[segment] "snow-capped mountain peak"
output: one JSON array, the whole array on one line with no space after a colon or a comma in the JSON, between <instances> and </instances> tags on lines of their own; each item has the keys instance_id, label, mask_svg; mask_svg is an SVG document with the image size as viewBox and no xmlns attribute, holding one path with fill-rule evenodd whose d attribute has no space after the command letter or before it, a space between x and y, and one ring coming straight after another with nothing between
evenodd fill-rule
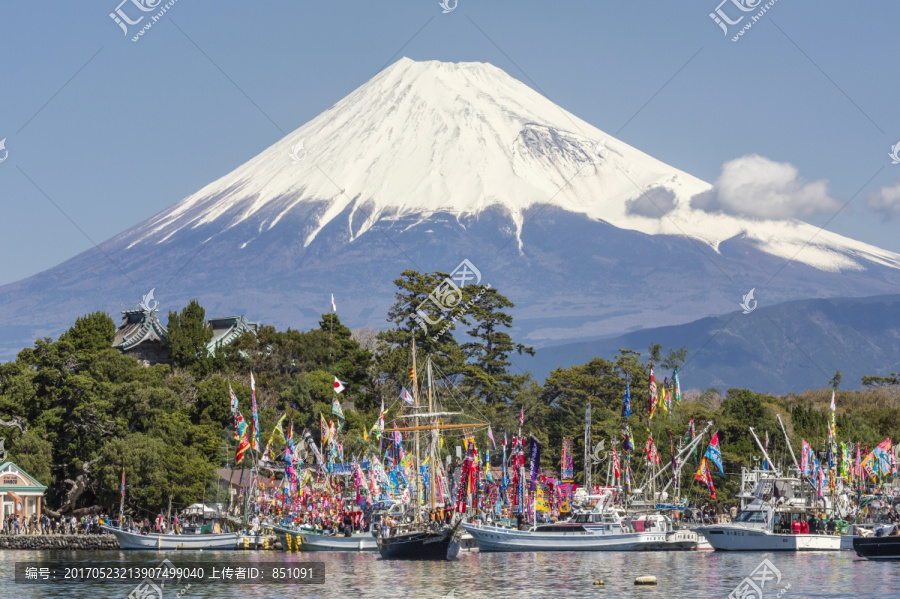
<instances>
[{"instance_id":1,"label":"snow-capped mountain peak","mask_svg":"<svg viewBox=\"0 0 900 599\"><path fill-rule=\"evenodd\" d=\"M511 217L521 252L524 212L533 206L546 204L621 228L651 234L684 235L717 249L722 241L743 235L765 252L830 271L862 269L858 257L900 268L898 255L826 232L815 236L816 228L796 220L760 221L704 212L690 207L690 198L711 188L707 183L651 157L573 115L495 66L483 63L417 62L403 57L330 108L238 168L129 232L128 248L143 243L164 243L184 230L219 221L227 230L250 220L260 236L283 222L284 217L299 209L312 216L300 232L304 248L335 218L349 211L346 233L351 242L380 220L413 216L424 220L434 214L476 215L490 207L499 207ZM238 245L242 249L255 240L251 236Z\"/></svg>"}]
</instances>

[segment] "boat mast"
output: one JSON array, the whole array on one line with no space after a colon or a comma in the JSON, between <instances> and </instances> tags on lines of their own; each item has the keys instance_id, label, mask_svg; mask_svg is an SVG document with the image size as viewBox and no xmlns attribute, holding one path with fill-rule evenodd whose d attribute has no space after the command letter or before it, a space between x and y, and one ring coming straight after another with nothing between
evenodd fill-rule
<instances>
[{"instance_id":1,"label":"boat mast","mask_svg":"<svg viewBox=\"0 0 900 599\"><path fill-rule=\"evenodd\" d=\"M748 428L761 451L766 459L767 464L769 464L775 474L778 475L779 473L764 447L758 438L754 431L752 427Z\"/></svg>"},{"instance_id":2,"label":"boat mast","mask_svg":"<svg viewBox=\"0 0 900 599\"><path fill-rule=\"evenodd\" d=\"M416 513L415 518L418 523L421 517L420 472L419 420L417 414L414 421L415 429L414 439L415 453L415 479L416 507ZM415 337L413 337L411 345L412 359L413 392L414 400L414 408L418 413L418 390L416 366L416 350Z\"/></svg>"},{"instance_id":3,"label":"boat mast","mask_svg":"<svg viewBox=\"0 0 900 599\"><path fill-rule=\"evenodd\" d=\"M592 407L589 400L586 405L585 420L585 434L584 445L585 449L584 470L584 485L587 489L588 496L592 494L592 465L590 452L591 446L591 411Z\"/></svg>"},{"instance_id":4,"label":"boat mast","mask_svg":"<svg viewBox=\"0 0 900 599\"><path fill-rule=\"evenodd\" d=\"M802 477L802 473L792 448L791 443L782 420L779 413L775 415L781 427L783 433L790 453L795 467Z\"/></svg>"},{"instance_id":5,"label":"boat mast","mask_svg":"<svg viewBox=\"0 0 900 599\"><path fill-rule=\"evenodd\" d=\"M431 503L431 509L436 510L434 485L435 475L435 447L437 443L438 431L437 427L438 421L437 416L434 416L434 427L432 435L431 453L430 457L431 473L429 482ZM432 366L430 356L427 360L428 401L428 408L430 413L435 411L433 400L432 383Z\"/></svg>"}]
</instances>

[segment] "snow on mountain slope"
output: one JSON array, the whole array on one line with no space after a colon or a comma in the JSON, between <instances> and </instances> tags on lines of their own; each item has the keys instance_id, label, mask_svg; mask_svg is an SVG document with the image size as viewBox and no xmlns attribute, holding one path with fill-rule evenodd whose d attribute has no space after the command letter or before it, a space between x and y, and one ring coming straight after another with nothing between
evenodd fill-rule
<instances>
[{"instance_id":1,"label":"snow on mountain slope","mask_svg":"<svg viewBox=\"0 0 900 599\"><path fill-rule=\"evenodd\" d=\"M132 246L167 243L183 232L211 223L221 224L223 232L252 218L260 235L284 222L284 217L302 206L305 213L314 205L315 220L302 231L304 248L310 244L327 224L350 209L346 225L349 241L358 238L379 220L415 217L424 220L436 213L475 215L498 205L513 219L520 251L524 210L536 205L549 204L620 228L651 234L685 235L717 249L723 241L742 236L763 252L831 272L866 269L863 260L900 269L899 255L822 230L797 220L761 221L705 212L690 208L690 198L711 188L709 184L657 160L579 119L496 67L482 63L417 62L404 58L393 64L332 107L230 173L116 239ZM673 205L669 214L628 211L628 202L654 188L666 189ZM244 249L257 239L250 236L233 249Z\"/></svg>"}]
</instances>

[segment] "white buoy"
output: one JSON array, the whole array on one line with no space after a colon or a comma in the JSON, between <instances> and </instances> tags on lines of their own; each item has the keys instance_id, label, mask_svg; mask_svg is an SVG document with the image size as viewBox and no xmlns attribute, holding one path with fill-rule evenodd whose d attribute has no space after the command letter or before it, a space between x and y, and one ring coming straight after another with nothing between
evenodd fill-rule
<instances>
[{"instance_id":1,"label":"white buoy","mask_svg":"<svg viewBox=\"0 0 900 599\"><path fill-rule=\"evenodd\" d=\"M654 576L640 576L635 579L635 585L657 585L657 578Z\"/></svg>"}]
</instances>

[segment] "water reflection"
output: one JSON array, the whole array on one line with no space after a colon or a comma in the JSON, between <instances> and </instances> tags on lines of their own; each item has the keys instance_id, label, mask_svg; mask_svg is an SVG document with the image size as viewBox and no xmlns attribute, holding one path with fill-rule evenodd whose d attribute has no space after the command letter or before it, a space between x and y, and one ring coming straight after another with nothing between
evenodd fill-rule
<instances>
[{"instance_id":1,"label":"water reflection","mask_svg":"<svg viewBox=\"0 0 900 599\"><path fill-rule=\"evenodd\" d=\"M897 596L900 591L900 567L895 563L878 563L859 560L853 552L764 554L696 552L618 553L557 553L485 554L462 552L455 562L385 562L375 554L350 554L255 552L90 552L0 551L0 598L33 598L126 599L135 584L85 583L62 585L16 585L12 576L15 561L51 560L87 565L103 562L120 562L124 564L157 564L166 557L177 565L201 564L207 567L281 561L288 563L314 560L325 562L326 584L313 586L261 584L245 585L195 584L184 592L183 598L263 599L293 597L444 598L452 591L455 599L474 598L618 597L663 598L726 598L766 557L782 574L781 584L766 586L764 597L776 597L780 589L785 599L809 597L875 599ZM634 578L643 575L657 576L658 586L634 587ZM176 596L171 587L164 590L163 599ZM604 580L604 586L594 586L594 580Z\"/></svg>"}]
</instances>

